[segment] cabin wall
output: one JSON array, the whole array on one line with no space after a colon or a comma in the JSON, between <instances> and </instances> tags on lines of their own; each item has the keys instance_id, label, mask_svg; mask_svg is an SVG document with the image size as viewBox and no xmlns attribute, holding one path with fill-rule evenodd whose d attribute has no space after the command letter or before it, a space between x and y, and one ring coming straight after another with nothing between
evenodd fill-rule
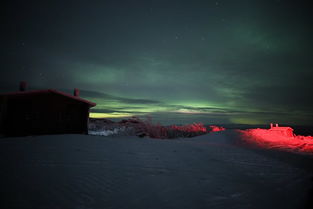
<instances>
[{"instance_id":1,"label":"cabin wall","mask_svg":"<svg viewBox=\"0 0 313 209\"><path fill-rule=\"evenodd\" d=\"M291 129L287 130L286 131L286 136L291 137L293 137L294 136L293 131L294 130L289 130Z\"/></svg>"},{"instance_id":2,"label":"cabin wall","mask_svg":"<svg viewBox=\"0 0 313 209\"><path fill-rule=\"evenodd\" d=\"M48 134L80 133L87 133L87 124L88 118L85 118L90 107L86 104L60 95L50 93L52 94L46 94L30 96L23 95L9 99L8 102L7 115L5 123L5 131L7 135L25 135Z\"/></svg>"},{"instance_id":3,"label":"cabin wall","mask_svg":"<svg viewBox=\"0 0 313 209\"><path fill-rule=\"evenodd\" d=\"M294 136L293 131L292 129L280 129L278 130L274 129L270 129L271 132L272 130L272 132L277 134L280 135L289 137L293 137Z\"/></svg>"},{"instance_id":4,"label":"cabin wall","mask_svg":"<svg viewBox=\"0 0 313 209\"><path fill-rule=\"evenodd\" d=\"M6 112L7 102L7 98L3 96L1 96L0 99L0 134L3 133L4 129L5 120L7 111Z\"/></svg>"}]
</instances>

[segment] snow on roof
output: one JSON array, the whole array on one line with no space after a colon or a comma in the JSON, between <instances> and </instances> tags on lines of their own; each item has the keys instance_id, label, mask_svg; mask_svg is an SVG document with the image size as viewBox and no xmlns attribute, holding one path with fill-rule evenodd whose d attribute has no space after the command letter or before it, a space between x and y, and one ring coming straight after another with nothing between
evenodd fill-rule
<instances>
[{"instance_id":1,"label":"snow on roof","mask_svg":"<svg viewBox=\"0 0 313 209\"><path fill-rule=\"evenodd\" d=\"M273 127L269 129L272 130L290 130L288 129L294 130L290 127Z\"/></svg>"},{"instance_id":2,"label":"snow on roof","mask_svg":"<svg viewBox=\"0 0 313 209\"><path fill-rule=\"evenodd\" d=\"M74 96L54 89L46 89L44 90L38 90L24 91L12 92L8 93L4 93L0 94L0 96L13 96L30 95L43 94L52 93L64 96L69 98L72 99L85 103L92 107L96 106L96 103L94 103L90 101L84 99L77 96Z\"/></svg>"}]
</instances>

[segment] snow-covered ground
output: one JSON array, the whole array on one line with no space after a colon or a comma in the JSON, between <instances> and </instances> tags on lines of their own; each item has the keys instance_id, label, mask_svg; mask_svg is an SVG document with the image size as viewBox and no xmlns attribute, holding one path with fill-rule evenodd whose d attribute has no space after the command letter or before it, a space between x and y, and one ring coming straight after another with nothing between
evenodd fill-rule
<instances>
[{"instance_id":1,"label":"snow-covered ground","mask_svg":"<svg viewBox=\"0 0 313 209\"><path fill-rule=\"evenodd\" d=\"M236 132L230 131L223 131L186 139L165 140L131 137L108 137L81 135L63 135L9 138L0 138L0 208L30 208L34 209L57 208L75 209L98 208L108 209L112 208L121 209L125 208L144 209L189 209L193 208L214 209L221 208L230 209L309 208L310 200L308 196L312 196L313 161L312 156L269 150L251 149L242 145Z\"/></svg>"}]
</instances>

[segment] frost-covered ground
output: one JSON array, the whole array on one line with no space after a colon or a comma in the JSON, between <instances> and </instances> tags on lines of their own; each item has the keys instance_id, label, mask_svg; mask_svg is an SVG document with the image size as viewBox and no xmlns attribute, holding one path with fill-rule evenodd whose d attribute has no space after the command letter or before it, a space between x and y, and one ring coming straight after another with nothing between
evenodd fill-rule
<instances>
[{"instance_id":1,"label":"frost-covered ground","mask_svg":"<svg viewBox=\"0 0 313 209\"><path fill-rule=\"evenodd\" d=\"M270 150L252 149L244 146L240 141L236 132L230 131L223 131L187 139L164 140L132 137L110 137L79 135L63 135L9 138L0 138L0 208L30 208L34 209L57 208L75 209L100 208L170 209L198 208L209 209L221 208L230 209L309 208L310 200L308 196L312 195L313 160L311 156Z\"/></svg>"}]
</instances>

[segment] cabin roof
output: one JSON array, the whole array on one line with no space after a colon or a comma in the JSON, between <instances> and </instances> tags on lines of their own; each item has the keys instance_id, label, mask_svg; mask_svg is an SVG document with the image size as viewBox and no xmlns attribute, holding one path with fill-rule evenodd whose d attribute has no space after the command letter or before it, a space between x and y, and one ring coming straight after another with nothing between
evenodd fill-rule
<instances>
[{"instance_id":1,"label":"cabin roof","mask_svg":"<svg viewBox=\"0 0 313 209\"><path fill-rule=\"evenodd\" d=\"M294 130L290 127L273 127L268 130L271 130L283 131L286 130Z\"/></svg>"},{"instance_id":2,"label":"cabin roof","mask_svg":"<svg viewBox=\"0 0 313 209\"><path fill-rule=\"evenodd\" d=\"M88 104L91 107L97 106L95 105L97 104L90 101L84 99L80 97L71 95L54 89L46 89L44 90L37 90L25 91L21 91L5 93L1 93L0 96L7 96L12 97L26 95L24 96L29 96L41 94L48 94L50 93L60 95L74 100Z\"/></svg>"}]
</instances>

